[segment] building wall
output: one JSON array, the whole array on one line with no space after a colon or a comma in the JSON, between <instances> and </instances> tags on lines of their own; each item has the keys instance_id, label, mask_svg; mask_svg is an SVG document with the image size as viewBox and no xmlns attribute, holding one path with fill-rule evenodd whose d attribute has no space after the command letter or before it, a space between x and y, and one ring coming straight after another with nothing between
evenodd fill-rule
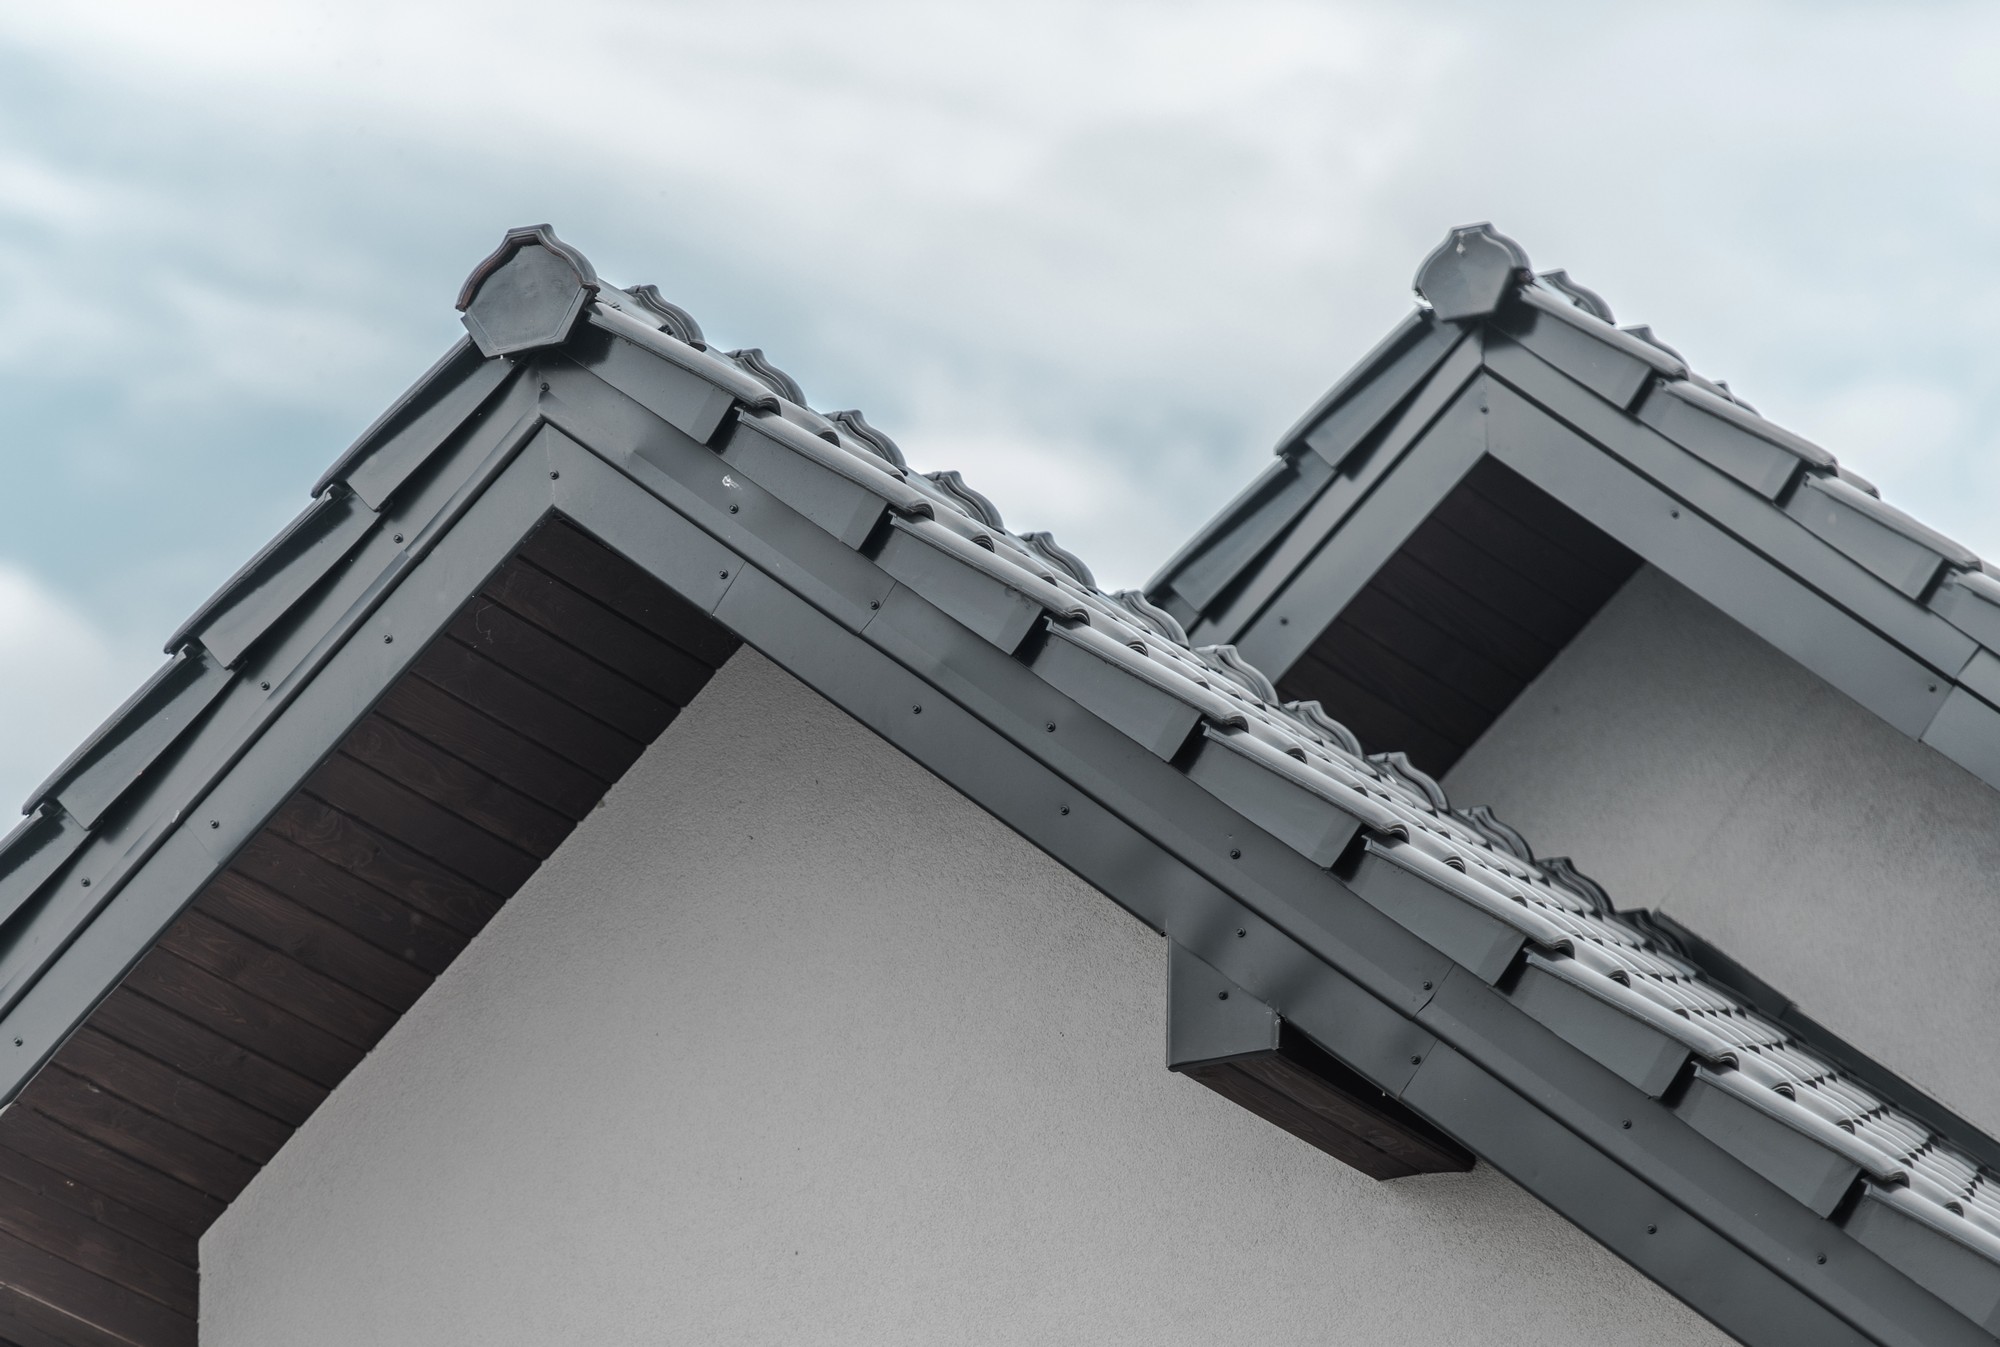
<instances>
[{"instance_id":1,"label":"building wall","mask_svg":"<svg viewBox=\"0 0 2000 1347\"><path fill-rule=\"evenodd\" d=\"M1489 803L1543 854L1568 854L1624 907L1660 907L1719 945L1834 1030L1990 1130L2000 1127L2000 1073L1993 1069L1992 1045L2000 1028L2000 795L1935 751L1910 740L1662 574L1644 567L1468 753L1445 781L1455 804Z\"/></svg>"},{"instance_id":2,"label":"building wall","mask_svg":"<svg viewBox=\"0 0 2000 1347\"><path fill-rule=\"evenodd\" d=\"M1362 1343L1713 1344L1721 1335L1492 1170L1375 1184L1163 1067L1166 942L764 660L740 654L245 1192L202 1242L203 1341L211 1346L594 1343Z\"/></svg>"}]
</instances>

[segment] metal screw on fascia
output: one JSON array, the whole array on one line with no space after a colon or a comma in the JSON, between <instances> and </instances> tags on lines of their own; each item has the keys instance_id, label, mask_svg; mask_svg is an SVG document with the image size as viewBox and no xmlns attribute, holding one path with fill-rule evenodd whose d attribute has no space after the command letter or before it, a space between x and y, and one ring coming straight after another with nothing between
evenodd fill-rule
<instances>
[{"instance_id":1,"label":"metal screw on fascia","mask_svg":"<svg viewBox=\"0 0 2000 1347\"><path fill-rule=\"evenodd\" d=\"M1217 992L1218 999L1226 1001L1229 997L1229 993L1226 989Z\"/></svg>"}]
</instances>

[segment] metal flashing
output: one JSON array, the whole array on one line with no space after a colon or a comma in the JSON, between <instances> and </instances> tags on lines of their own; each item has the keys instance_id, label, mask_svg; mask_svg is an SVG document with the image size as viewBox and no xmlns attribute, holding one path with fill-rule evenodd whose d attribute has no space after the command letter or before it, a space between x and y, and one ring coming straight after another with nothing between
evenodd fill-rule
<instances>
[{"instance_id":1,"label":"metal flashing","mask_svg":"<svg viewBox=\"0 0 2000 1347\"><path fill-rule=\"evenodd\" d=\"M1005 529L992 506L952 474L913 479L847 422L830 440L779 414L775 395L736 366L599 303L561 351L533 357L439 434L417 437L373 492L381 522L335 554L258 570L218 613L257 610L229 668L198 649L186 657L216 689L195 715L137 707L0 849L0 1055L9 1099L148 954L217 872L269 842L305 838L287 803L302 783L336 796L365 769L334 752L395 687L506 640L501 621L462 630L468 603L535 601L500 573L557 526L609 548L687 611L714 617L710 656L747 641L1174 942L1183 986L1230 992L1229 1061L1265 1060L1239 1096L1260 1113L1310 1087L1339 1095L1307 1130L1356 1105L1402 1120L1441 1160L1486 1159L1730 1332L1754 1343L1978 1343L1978 1264L1908 1276L1922 1240L1849 1236L1841 1174L1906 1175L1928 1230L1987 1260L1983 1227L1948 1204L1959 1177L1969 1195L1993 1180L1944 1130L1873 1094L1670 948L1496 820L1453 808L1432 779L1391 759L1365 760L1347 729L1307 703L1281 704L1253 649L1189 648L1168 610L1097 590L1081 561ZM1408 452L1430 475L1418 491L1387 469L1341 508L1402 491L1421 509L1493 448L1545 482L1581 437L1488 372L1482 337L1459 343L1375 433L1378 459ZM430 817L469 897L491 908L535 863L533 850L494 848L416 791L356 807L393 839ZM1519 280L1503 242L1476 233L1425 282L1449 303L1475 303L1496 266ZM165 735L173 751L134 754L93 827L70 814L66 792L123 748ZM1595 446L1562 486L1583 506L1623 496L1592 474L1626 470ZM328 1040L313 1069L322 1093L357 1055ZM635 742L645 726L608 704L599 720ZM1699 1095L1674 1093L1691 1056L1706 1064ZM1198 1067L1194 1022L1168 1048ZM1646 483L1640 509L1677 499ZM147 694L182 707L172 679ZM487 268L492 279L538 238Z\"/></svg>"}]
</instances>

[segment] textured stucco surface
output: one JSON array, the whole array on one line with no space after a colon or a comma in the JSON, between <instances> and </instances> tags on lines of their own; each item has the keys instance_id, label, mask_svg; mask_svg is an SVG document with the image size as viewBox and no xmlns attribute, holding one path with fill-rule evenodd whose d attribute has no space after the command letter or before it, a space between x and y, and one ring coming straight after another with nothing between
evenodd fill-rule
<instances>
[{"instance_id":1,"label":"textured stucco surface","mask_svg":"<svg viewBox=\"0 0 2000 1347\"><path fill-rule=\"evenodd\" d=\"M2000 1025L2000 795L1935 751L1912 741L1661 573L1644 567L1466 755L1445 782L1455 804L1490 803L1543 854L1569 854L1624 907L1661 907L1728 951L1824 1023L1990 1130L2000 1127L2000 1074L1992 1051Z\"/></svg>"},{"instance_id":2,"label":"textured stucco surface","mask_svg":"<svg viewBox=\"0 0 2000 1347\"><path fill-rule=\"evenodd\" d=\"M1218 1343L1721 1343L1720 1334L1490 1169L1376 1185L1162 1067L1165 942L758 656L741 653L230 1209L203 1241L203 1343L215 1346L483 1343Z\"/></svg>"}]
</instances>

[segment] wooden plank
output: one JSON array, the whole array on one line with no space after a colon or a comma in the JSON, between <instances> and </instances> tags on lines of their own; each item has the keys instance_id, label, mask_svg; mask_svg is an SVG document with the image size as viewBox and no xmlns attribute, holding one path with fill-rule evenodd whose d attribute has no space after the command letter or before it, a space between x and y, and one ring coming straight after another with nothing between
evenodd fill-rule
<instances>
[{"instance_id":1,"label":"wooden plank","mask_svg":"<svg viewBox=\"0 0 2000 1347\"><path fill-rule=\"evenodd\" d=\"M0 1146L0 1180L77 1220L85 1221L90 1229L104 1231L104 1239L128 1239L191 1274L198 1264L196 1237L150 1217L67 1175L16 1151Z\"/></svg>"},{"instance_id":2,"label":"wooden plank","mask_svg":"<svg viewBox=\"0 0 2000 1347\"><path fill-rule=\"evenodd\" d=\"M684 708L712 676L712 668L547 573L518 561L491 577L479 592L665 700Z\"/></svg>"},{"instance_id":3,"label":"wooden plank","mask_svg":"<svg viewBox=\"0 0 2000 1347\"><path fill-rule=\"evenodd\" d=\"M454 640L440 640L428 647L412 668L412 673L488 716L508 724L527 737L572 762L607 784L619 778L643 749L644 744L564 702L479 651Z\"/></svg>"},{"instance_id":4,"label":"wooden plank","mask_svg":"<svg viewBox=\"0 0 2000 1347\"><path fill-rule=\"evenodd\" d=\"M1319 699L1326 711L1351 729L1367 752L1403 751L1423 770L1438 775L1469 746L1449 738L1353 681L1346 673L1321 661L1309 651L1278 682L1281 695L1288 700Z\"/></svg>"},{"instance_id":5,"label":"wooden plank","mask_svg":"<svg viewBox=\"0 0 2000 1347\"><path fill-rule=\"evenodd\" d=\"M0 1231L0 1282L72 1317L80 1328L86 1326L138 1347L193 1347L197 1340L195 1319L99 1275Z\"/></svg>"},{"instance_id":6,"label":"wooden plank","mask_svg":"<svg viewBox=\"0 0 2000 1347\"><path fill-rule=\"evenodd\" d=\"M324 975L394 1011L408 1010L433 980L428 973L233 869L216 878L196 901L192 908L281 952L307 968Z\"/></svg>"},{"instance_id":7,"label":"wooden plank","mask_svg":"<svg viewBox=\"0 0 2000 1347\"><path fill-rule=\"evenodd\" d=\"M1637 565L1638 557L1612 536L1555 499L1496 458L1484 458L1467 476L1462 488L1475 493L1551 541L1577 560L1582 573L1628 573Z\"/></svg>"},{"instance_id":8,"label":"wooden plank","mask_svg":"<svg viewBox=\"0 0 2000 1347\"><path fill-rule=\"evenodd\" d=\"M375 708L377 713L570 819L579 821L603 796L606 784L565 758L420 678L404 677L396 681Z\"/></svg>"},{"instance_id":9,"label":"wooden plank","mask_svg":"<svg viewBox=\"0 0 2000 1347\"><path fill-rule=\"evenodd\" d=\"M448 966L469 939L464 933L413 908L347 870L300 847L268 828L252 839L233 861L233 869L433 977ZM319 830L318 814L332 812L315 800L291 801L281 813L289 830Z\"/></svg>"},{"instance_id":10,"label":"wooden plank","mask_svg":"<svg viewBox=\"0 0 2000 1347\"><path fill-rule=\"evenodd\" d=\"M447 628L453 639L484 653L537 686L641 743L650 742L672 717L677 707L490 600L475 596Z\"/></svg>"},{"instance_id":11,"label":"wooden plank","mask_svg":"<svg viewBox=\"0 0 2000 1347\"><path fill-rule=\"evenodd\" d=\"M338 753L326 760L307 780L305 790L377 834L400 843L461 876L491 895L494 910L532 874L539 860L354 759Z\"/></svg>"},{"instance_id":12,"label":"wooden plank","mask_svg":"<svg viewBox=\"0 0 2000 1347\"><path fill-rule=\"evenodd\" d=\"M64 1311L35 1298L23 1290L0 1283L0 1335L22 1347L150 1347L146 1344L135 1344L78 1320Z\"/></svg>"},{"instance_id":13,"label":"wooden plank","mask_svg":"<svg viewBox=\"0 0 2000 1347\"><path fill-rule=\"evenodd\" d=\"M256 1164L268 1162L294 1131L289 1125L114 1039L87 1024L64 1045L55 1064Z\"/></svg>"},{"instance_id":14,"label":"wooden plank","mask_svg":"<svg viewBox=\"0 0 2000 1347\"><path fill-rule=\"evenodd\" d=\"M214 1030L218 1034L329 1089L340 1081L365 1054L365 1049L354 1046L188 962L171 951L155 947L129 974L125 985L141 995Z\"/></svg>"},{"instance_id":15,"label":"wooden plank","mask_svg":"<svg viewBox=\"0 0 2000 1347\"><path fill-rule=\"evenodd\" d=\"M43 1070L21 1095L18 1102L121 1154L226 1203L252 1179L260 1166L160 1117L54 1064Z\"/></svg>"},{"instance_id":16,"label":"wooden plank","mask_svg":"<svg viewBox=\"0 0 2000 1347\"><path fill-rule=\"evenodd\" d=\"M637 566L564 521L553 520L530 537L520 550L521 557L713 668L720 667L741 644L732 633Z\"/></svg>"},{"instance_id":17,"label":"wooden plank","mask_svg":"<svg viewBox=\"0 0 2000 1347\"><path fill-rule=\"evenodd\" d=\"M358 993L196 910L186 911L161 938L155 948L168 950L190 963L364 1051L378 1042L398 1018L397 1012Z\"/></svg>"},{"instance_id":18,"label":"wooden plank","mask_svg":"<svg viewBox=\"0 0 2000 1347\"><path fill-rule=\"evenodd\" d=\"M300 794L279 810L269 826L270 831L393 897L426 916L439 920L469 939L496 913L503 899L431 859L353 819L320 799Z\"/></svg>"},{"instance_id":19,"label":"wooden plank","mask_svg":"<svg viewBox=\"0 0 2000 1347\"><path fill-rule=\"evenodd\" d=\"M1434 572L1447 578L1490 608L1503 612L1541 640L1561 648L1590 614L1562 602L1444 526L1428 521L1417 528L1400 548Z\"/></svg>"},{"instance_id":20,"label":"wooden plank","mask_svg":"<svg viewBox=\"0 0 2000 1347\"><path fill-rule=\"evenodd\" d=\"M227 1203L61 1125L32 1107L11 1107L0 1121L0 1144L64 1173L118 1201L187 1234L198 1237L222 1212Z\"/></svg>"},{"instance_id":21,"label":"wooden plank","mask_svg":"<svg viewBox=\"0 0 2000 1347\"><path fill-rule=\"evenodd\" d=\"M122 986L95 1010L88 1024L94 1029L291 1127L302 1125L330 1090L297 1072L250 1051L212 1029Z\"/></svg>"},{"instance_id":22,"label":"wooden plank","mask_svg":"<svg viewBox=\"0 0 2000 1347\"><path fill-rule=\"evenodd\" d=\"M106 1226L40 1192L0 1177L0 1231L50 1254L124 1286L185 1315L195 1316L198 1306L198 1276L194 1266L174 1260L134 1238Z\"/></svg>"},{"instance_id":23,"label":"wooden plank","mask_svg":"<svg viewBox=\"0 0 2000 1347\"><path fill-rule=\"evenodd\" d=\"M545 859L567 837L574 821L440 749L437 745L378 715L370 715L355 726L342 741L340 751L537 859Z\"/></svg>"},{"instance_id":24,"label":"wooden plank","mask_svg":"<svg viewBox=\"0 0 2000 1347\"><path fill-rule=\"evenodd\" d=\"M1560 647L1516 623L1511 616L1487 606L1450 579L1431 570L1406 550L1398 552L1371 581L1368 588L1430 618L1468 646L1526 683L1540 674Z\"/></svg>"},{"instance_id":25,"label":"wooden plank","mask_svg":"<svg viewBox=\"0 0 2000 1347\"><path fill-rule=\"evenodd\" d=\"M1527 680L1492 662L1456 633L1436 624L1428 614L1408 609L1371 583L1345 609L1340 620L1365 631L1402 660L1423 670L1495 718L1519 692Z\"/></svg>"},{"instance_id":26,"label":"wooden plank","mask_svg":"<svg viewBox=\"0 0 2000 1347\"><path fill-rule=\"evenodd\" d=\"M1473 743L1493 720L1495 713L1468 700L1463 694L1383 644L1372 632L1355 625L1344 616L1335 621L1311 652L1328 667L1339 669L1358 684L1456 742Z\"/></svg>"}]
</instances>

